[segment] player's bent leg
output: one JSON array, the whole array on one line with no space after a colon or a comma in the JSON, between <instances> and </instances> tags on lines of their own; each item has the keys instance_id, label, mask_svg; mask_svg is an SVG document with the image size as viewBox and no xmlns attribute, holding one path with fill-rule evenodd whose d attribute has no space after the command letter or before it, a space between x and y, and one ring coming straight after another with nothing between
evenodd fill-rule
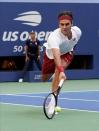
<instances>
[{"instance_id":1,"label":"player's bent leg","mask_svg":"<svg viewBox=\"0 0 99 131\"><path fill-rule=\"evenodd\" d=\"M54 72L55 70L55 64L54 60L49 59L46 55L45 53L44 56L42 67L42 80L45 81L49 80L49 79Z\"/></svg>"}]
</instances>

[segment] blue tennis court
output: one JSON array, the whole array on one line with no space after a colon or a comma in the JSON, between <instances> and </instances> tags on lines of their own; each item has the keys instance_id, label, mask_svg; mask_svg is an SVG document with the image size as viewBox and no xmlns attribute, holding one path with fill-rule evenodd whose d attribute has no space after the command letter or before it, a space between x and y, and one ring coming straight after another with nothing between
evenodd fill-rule
<instances>
[{"instance_id":1,"label":"blue tennis court","mask_svg":"<svg viewBox=\"0 0 99 131\"><path fill-rule=\"evenodd\" d=\"M68 92L64 92L60 94L59 99L59 105L64 109L77 110L86 111L99 112L99 91L94 91L94 90L92 91L82 91ZM1 103L10 104L14 104L21 105L19 104L26 106L34 106L39 107L40 105L40 108L43 104L44 99L47 94L48 93L36 93L38 94L34 93L36 94L0 94L0 101Z\"/></svg>"}]
</instances>

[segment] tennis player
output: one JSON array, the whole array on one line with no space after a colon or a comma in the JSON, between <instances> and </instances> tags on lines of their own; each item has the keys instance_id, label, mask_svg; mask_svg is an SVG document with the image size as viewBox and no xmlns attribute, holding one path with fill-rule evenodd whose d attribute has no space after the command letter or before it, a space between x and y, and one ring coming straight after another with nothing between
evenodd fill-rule
<instances>
[{"instance_id":1,"label":"tennis player","mask_svg":"<svg viewBox=\"0 0 99 131\"><path fill-rule=\"evenodd\" d=\"M66 70L66 69L72 61L74 56L74 48L75 46L78 42L80 38L82 33L79 27L75 26L73 26L73 16L71 11L62 11L58 16L58 18L59 28L56 29L50 34L46 43L44 43L44 45L46 48L43 61L42 70L42 77L43 81L47 81L54 72L54 77L52 83L52 91L58 90L57 89L59 82L62 78L66 80L67 78L65 73L64 70Z\"/></svg>"}]
</instances>

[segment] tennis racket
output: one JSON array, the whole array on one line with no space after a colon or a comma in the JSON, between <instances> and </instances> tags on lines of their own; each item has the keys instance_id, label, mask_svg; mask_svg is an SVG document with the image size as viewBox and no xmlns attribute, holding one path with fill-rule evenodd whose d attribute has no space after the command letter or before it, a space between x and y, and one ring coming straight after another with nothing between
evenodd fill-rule
<instances>
[{"instance_id":1,"label":"tennis racket","mask_svg":"<svg viewBox=\"0 0 99 131\"><path fill-rule=\"evenodd\" d=\"M64 81L64 79L61 79L59 84L57 90L55 90L55 91L48 94L44 100L43 106L43 110L45 115L48 119L52 119L54 117L55 113L55 107L57 106L58 96L61 89L63 85ZM57 95L55 95L56 93L57 91Z\"/></svg>"}]
</instances>

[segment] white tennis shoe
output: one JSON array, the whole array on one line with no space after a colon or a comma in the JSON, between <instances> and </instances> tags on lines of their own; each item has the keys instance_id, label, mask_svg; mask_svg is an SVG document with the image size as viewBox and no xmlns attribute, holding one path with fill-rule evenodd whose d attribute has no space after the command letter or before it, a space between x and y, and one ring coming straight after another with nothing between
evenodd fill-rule
<instances>
[{"instance_id":1,"label":"white tennis shoe","mask_svg":"<svg viewBox=\"0 0 99 131\"><path fill-rule=\"evenodd\" d=\"M19 82L23 82L23 79L21 78L20 77Z\"/></svg>"}]
</instances>

